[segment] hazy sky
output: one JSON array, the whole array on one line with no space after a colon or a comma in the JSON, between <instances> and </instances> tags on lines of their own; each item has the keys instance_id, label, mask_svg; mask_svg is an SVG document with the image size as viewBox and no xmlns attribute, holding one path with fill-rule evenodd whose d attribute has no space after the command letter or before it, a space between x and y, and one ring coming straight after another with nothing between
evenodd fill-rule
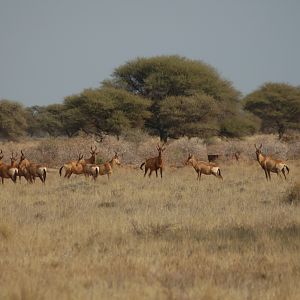
<instances>
[{"instance_id":1,"label":"hazy sky","mask_svg":"<svg viewBox=\"0 0 300 300\"><path fill-rule=\"evenodd\" d=\"M158 55L177 54L188 58L201 60L214 66L223 77L233 82L234 86L246 95L267 81L286 82L295 85L300 85L300 0L294 0L122 0L0 0L0 97L21 102L27 105L41 105L62 102L65 96L77 93L86 88L99 86L102 80L109 78L115 68L139 56L148 57Z\"/></svg>"}]
</instances>

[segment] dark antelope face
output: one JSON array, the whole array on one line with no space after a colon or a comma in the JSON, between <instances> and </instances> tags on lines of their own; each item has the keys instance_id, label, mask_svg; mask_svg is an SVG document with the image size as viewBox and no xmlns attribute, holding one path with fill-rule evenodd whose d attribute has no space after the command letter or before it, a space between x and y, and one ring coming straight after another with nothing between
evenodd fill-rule
<instances>
[{"instance_id":1,"label":"dark antelope face","mask_svg":"<svg viewBox=\"0 0 300 300\"><path fill-rule=\"evenodd\" d=\"M262 144L257 148L256 144L254 144L256 151L257 158L262 152L261 150L262 148Z\"/></svg>"},{"instance_id":2,"label":"dark antelope face","mask_svg":"<svg viewBox=\"0 0 300 300\"><path fill-rule=\"evenodd\" d=\"M185 163L185 165L187 165L191 164L193 159L194 159L194 156L191 154L190 153Z\"/></svg>"},{"instance_id":3,"label":"dark antelope face","mask_svg":"<svg viewBox=\"0 0 300 300\"><path fill-rule=\"evenodd\" d=\"M94 150L91 145L91 151L90 152L92 157L95 157L98 153L97 151L96 153L97 147L95 146Z\"/></svg>"},{"instance_id":4,"label":"dark antelope face","mask_svg":"<svg viewBox=\"0 0 300 300\"><path fill-rule=\"evenodd\" d=\"M21 162L24 160L25 160L26 156L25 158L25 155L21 149L20 163Z\"/></svg>"},{"instance_id":5,"label":"dark antelope face","mask_svg":"<svg viewBox=\"0 0 300 300\"><path fill-rule=\"evenodd\" d=\"M166 148L164 147L165 143L161 146L159 144L157 145L157 149L159 153L160 156L162 152L165 151Z\"/></svg>"},{"instance_id":6,"label":"dark antelope face","mask_svg":"<svg viewBox=\"0 0 300 300\"><path fill-rule=\"evenodd\" d=\"M17 152L15 156L14 155L13 151L12 154L10 158L11 162L11 166L12 165L16 162L17 158Z\"/></svg>"},{"instance_id":7,"label":"dark antelope face","mask_svg":"<svg viewBox=\"0 0 300 300\"><path fill-rule=\"evenodd\" d=\"M114 164L121 165L121 163L118 156L117 152L115 152L115 154L113 158L112 157L112 161Z\"/></svg>"}]
</instances>

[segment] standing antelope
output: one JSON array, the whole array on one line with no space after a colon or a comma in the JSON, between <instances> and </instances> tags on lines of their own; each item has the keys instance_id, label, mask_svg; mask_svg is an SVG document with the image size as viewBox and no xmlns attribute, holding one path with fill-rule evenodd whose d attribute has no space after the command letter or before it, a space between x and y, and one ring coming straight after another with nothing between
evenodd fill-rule
<instances>
[{"instance_id":1,"label":"standing antelope","mask_svg":"<svg viewBox=\"0 0 300 300\"><path fill-rule=\"evenodd\" d=\"M28 181L26 182L30 181L30 175L27 169L29 167L30 163L30 161L26 158L24 152L23 154L23 150L21 150L21 154L20 159L18 166L18 172L19 180L21 180L21 176L22 176Z\"/></svg>"},{"instance_id":2,"label":"standing antelope","mask_svg":"<svg viewBox=\"0 0 300 300\"><path fill-rule=\"evenodd\" d=\"M34 180L35 181L36 176L37 177L39 177L42 183L45 183L46 179L47 172L47 168L45 165L31 162L27 168L26 168L28 172L29 176L28 175L31 184Z\"/></svg>"},{"instance_id":3,"label":"standing antelope","mask_svg":"<svg viewBox=\"0 0 300 300\"><path fill-rule=\"evenodd\" d=\"M286 174L285 170L286 170L288 175L289 171L289 168L285 162L281 160L277 160L263 154L261 150L262 148L262 144L257 148L256 144L254 144L256 150L256 154L257 160L261 166L265 173L265 174L267 181L272 179L270 174L271 172L275 173L280 177L281 177L281 173L283 174L285 179L286 179Z\"/></svg>"},{"instance_id":4,"label":"standing antelope","mask_svg":"<svg viewBox=\"0 0 300 300\"><path fill-rule=\"evenodd\" d=\"M3 185L4 183L4 179L8 179L10 178L15 184L18 172L17 163L16 165L17 156L14 156L13 151L10 159L11 160L11 164L9 165L4 164L2 161L4 154L3 156L3 152L1 149L0 156L0 175L2 183Z\"/></svg>"},{"instance_id":5,"label":"standing antelope","mask_svg":"<svg viewBox=\"0 0 300 300\"><path fill-rule=\"evenodd\" d=\"M90 150L91 156L91 157L87 159L83 159L83 155L79 154L79 157L77 161L70 161L62 166L59 170L60 177L62 175L62 171L63 167L65 169L65 173L64 177L71 178L69 177L73 174L77 175L84 174L84 165L91 164L95 164L96 159L96 155L99 153L95 151L98 149L95 146L94 150L91 145L91 152Z\"/></svg>"},{"instance_id":6,"label":"standing antelope","mask_svg":"<svg viewBox=\"0 0 300 300\"><path fill-rule=\"evenodd\" d=\"M189 154L188 158L185 163L187 165L192 165L198 175L197 176L197 180L200 180L202 174L209 175L213 175L218 178L223 180L223 177L222 177L220 168L214 163L209 162L199 161L191 154Z\"/></svg>"},{"instance_id":7,"label":"standing antelope","mask_svg":"<svg viewBox=\"0 0 300 300\"><path fill-rule=\"evenodd\" d=\"M163 165L162 152L165 150L164 145L165 145L164 143L161 147L158 143L157 148L159 155L156 157L150 158L141 164L140 169L143 170L143 166L145 165L145 170L144 177L146 176L148 169L150 169L149 178L154 170L156 173L156 177L158 177L158 173L157 172L159 168L161 177L162 178Z\"/></svg>"},{"instance_id":8,"label":"standing antelope","mask_svg":"<svg viewBox=\"0 0 300 300\"><path fill-rule=\"evenodd\" d=\"M115 154L110 161L108 161L102 164L96 165L98 164L85 164L84 160L83 162L82 160L81 165L83 166L84 174L87 176L92 176L94 180L99 176L97 175L107 175L109 180L110 175L112 174L112 170L115 165L119 165L121 164L117 153L116 151Z\"/></svg>"}]
</instances>

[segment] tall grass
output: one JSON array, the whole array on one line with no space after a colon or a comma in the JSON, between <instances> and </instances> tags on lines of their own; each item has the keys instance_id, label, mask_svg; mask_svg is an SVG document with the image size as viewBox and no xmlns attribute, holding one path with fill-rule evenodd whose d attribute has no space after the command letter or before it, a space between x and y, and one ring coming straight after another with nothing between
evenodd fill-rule
<instances>
[{"instance_id":1,"label":"tall grass","mask_svg":"<svg viewBox=\"0 0 300 300\"><path fill-rule=\"evenodd\" d=\"M0 188L0 299L300 299L300 207L284 200L300 174L298 161L289 161L291 172L286 182L273 175L270 183L266 182L264 174L257 162L241 162L222 165L223 182L211 176L203 176L201 181L197 183L195 171L190 167L176 168L166 168L163 179L143 178L142 171L123 167L115 170L110 180L100 176L95 183L80 176L73 176L69 181L59 177L57 169L50 172L45 186L40 182L30 186L23 181L15 185L7 180Z\"/></svg>"}]
</instances>

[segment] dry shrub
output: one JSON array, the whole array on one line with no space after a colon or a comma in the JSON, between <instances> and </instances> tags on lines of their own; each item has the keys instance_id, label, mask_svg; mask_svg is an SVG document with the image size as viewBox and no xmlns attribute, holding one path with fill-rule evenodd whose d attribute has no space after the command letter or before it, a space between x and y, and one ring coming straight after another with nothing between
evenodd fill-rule
<instances>
[{"instance_id":1,"label":"dry shrub","mask_svg":"<svg viewBox=\"0 0 300 300\"><path fill-rule=\"evenodd\" d=\"M300 182L298 182L293 185L293 186L288 189L284 196L283 201L283 202L288 204L299 205L300 203Z\"/></svg>"},{"instance_id":2,"label":"dry shrub","mask_svg":"<svg viewBox=\"0 0 300 300\"><path fill-rule=\"evenodd\" d=\"M22 148L29 160L41 163L45 163L50 167L59 167L64 163L68 161L77 159L79 152L83 154L85 159L90 156L90 146L97 146L97 151L99 151L97 158L98 163L107 161L117 152L123 164L139 166L146 158L157 156L156 146L160 141L158 137L152 137L144 133L137 131L131 131L118 138L113 136L106 136L100 141L96 141L93 136L81 136L70 138L60 138L31 139L19 143L13 142L8 142L0 144L0 149L3 149L5 156L3 161L8 162L12 151L19 152ZM240 160L248 161L256 159L255 154L254 144L258 145L263 144L263 152L276 158L281 159L295 159L300 157L300 140L294 140L288 143L278 140L278 137L274 135L256 135L241 140L235 139L230 139L212 138L205 140L197 138L190 138L184 137L174 140L170 139L167 143L164 157L167 165L178 167L182 166L188 154L191 153L202 160L207 160L207 154L216 154L220 155L220 160L228 162L234 160L233 153L240 152Z\"/></svg>"},{"instance_id":3,"label":"dry shrub","mask_svg":"<svg viewBox=\"0 0 300 300\"><path fill-rule=\"evenodd\" d=\"M196 138L190 138L184 137L177 140L174 140L170 142L166 149L166 152L167 162L177 167L183 165L184 162L187 158L190 152L194 155L199 159L203 160L207 160L207 151L206 146L203 141L202 139Z\"/></svg>"},{"instance_id":4,"label":"dry shrub","mask_svg":"<svg viewBox=\"0 0 300 300\"><path fill-rule=\"evenodd\" d=\"M150 236L155 237L159 237L163 235L169 231L173 225L173 224L168 223L164 224L156 223L151 223L146 225L138 224L136 221L132 220L131 222L132 228L132 232L136 235L142 237L148 237Z\"/></svg>"},{"instance_id":5,"label":"dry shrub","mask_svg":"<svg viewBox=\"0 0 300 300\"><path fill-rule=\"evenodd\" d=\"M11 237L12 233L10 228L5 224L0 224L0 240L7 240Z\"/></svg>"}]
</instances>

